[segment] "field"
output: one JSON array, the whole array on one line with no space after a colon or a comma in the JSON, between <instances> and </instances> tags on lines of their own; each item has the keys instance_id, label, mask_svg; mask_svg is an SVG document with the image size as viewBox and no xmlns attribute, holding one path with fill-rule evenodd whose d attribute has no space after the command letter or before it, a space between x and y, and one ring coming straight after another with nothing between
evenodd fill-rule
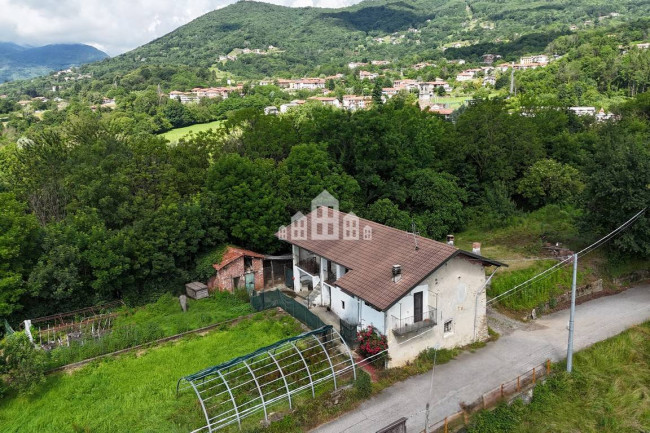
<instances>
[{"instance_id":1,"label":"field","mask_svg":"<svg viewBox=\"0 0 650 433\"><path fill-rule=\"evenodd\" d=\"M474 418L468 431L472 433L490 433L495 432L518 433L567 432L631 433L650 431L650 322L646 322L615 337L596 344L590 348L577 353L574 359L574 372L570 375L560 372L535 389L532 401L528 406L518 402L510 406L501 406L491 412L483 412ZM561 363L554 367L561 371L565 370L565 365Z\"/></svg>"},{"instance_id":2,"label":"field","mask_svg":"<svg viewBox=\"0 0 650 433\"><path fill-rule=\"evenodd\" d=\"M226 329L214 331L202 336L194 336L139 352L94 362L78 370L50 375L32 397L9 395L0 401L0 431L7 433L16 432L186 432L205 424L196 396L188 392L177 398L175 394L176 382L180 377L244 354L300 332L299 324L290 317L269 310Z\"/></svg>"},{"instance_id":3,"label":"field","mask_svg":"<svg viewBox=\"0 0 650 433\"><path fill-rule=\"evenodd\" d=\"M173 129L160 135L173 143L178 142L182 138L183 138L189 134L192 133L202 132L211 129L215 130L219 128L224 121L215 121L209 123L192 125L187 127Z\"/></svg>"}]
</instances>

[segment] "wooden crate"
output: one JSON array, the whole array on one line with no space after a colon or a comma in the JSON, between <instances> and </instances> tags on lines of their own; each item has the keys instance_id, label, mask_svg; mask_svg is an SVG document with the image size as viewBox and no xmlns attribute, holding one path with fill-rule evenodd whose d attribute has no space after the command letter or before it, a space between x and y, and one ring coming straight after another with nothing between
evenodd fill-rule
<instances>
[{"instance_id":1,"label":"wooden crate","mask_svg":"<svg viewBox=\"0 0 650 433\"><path fill-rule=\"evenodd\" d=\"M208 287L204 283L198 282L193 282L185 284L186 292L187 296L191 298L196 300L205 298L209 296Z\"/></svg>"}]
</instances>

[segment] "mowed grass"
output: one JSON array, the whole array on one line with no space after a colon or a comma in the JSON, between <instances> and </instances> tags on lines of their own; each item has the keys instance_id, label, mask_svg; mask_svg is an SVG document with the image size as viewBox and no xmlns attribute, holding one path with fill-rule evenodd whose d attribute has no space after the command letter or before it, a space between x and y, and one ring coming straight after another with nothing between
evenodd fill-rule
<instances>
[{"instance_id":1,"label":"mowed grass","mask_svg":"<svg viewBox=\"0 0 650 433\"><path fill-rule=\"evenodd\" d=\"M222 125L223 121L220 120L208 123L192 125L187 127L173 129L160 135L173 143L177 142L191 133L196 133L211 130L209 129L217 130Z\"/></svg>"},{"instance_id":2,"label":"mowed grass","mask_svg":"<svg viewBox=\"0 0 650 433\"><path fill-rule=\"evenodd\" d=\"M32 397L9 394L0 401L0 429L3 433L18 432L186 432L205 424L199 404L193 392L185 392L178 399L175 393L177 380L183 376L253 351L258 348L299 333L301 328L293 318L273 311L267 311L229 327L201 336L194 336L143 351L95 362L76 371L59 373L48 376L46 381Z\"/></svg>"},{"instance_id":3,"label":"mowed grass","mask_svg":"<svg viewBox=\"0 0 650 433\"><path fill-rule=\"evenodd\" d=\"M482 412L474 418L468 432L473 433L511 432L519 433L573 432L588 433L634 433L650 431L650 321L575 354L572 375L564 373L566 367L563 362L555 366L559 373L535 388L532 401L528 406L518 401L511 406L503 405L491 412Z\"/></svg>"}]
</instances>

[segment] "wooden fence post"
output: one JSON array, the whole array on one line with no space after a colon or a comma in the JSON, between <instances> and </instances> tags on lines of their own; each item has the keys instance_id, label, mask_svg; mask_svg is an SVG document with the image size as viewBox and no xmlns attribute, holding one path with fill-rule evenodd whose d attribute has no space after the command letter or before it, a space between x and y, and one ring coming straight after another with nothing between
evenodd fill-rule
<instances>
[{"instance_id":1,"label":"wooden fence post","mask_svg":"<svg viewBox=\"0 0 650 433\"><path fill-rule=\"evenodd\" d=\"M500 389L501 398L505 397L504 396L504 386L502 382Z\"/></svg>"},{"instance_id":2,"label":"wooden fence post","mask_svg":"<svg viewBox=\"0 0 650 433\"><path fill-rule=\"evenodd\" d=\"M448 433L448 421L447 417L445 417L444 422L444 433Z\"/></svg>"},{"instance_id":3,"label":"wooden fence post","mask_svg":"<svg viewBox=\"0 0 650 433\"><path fill-rule=\"evenodd\" d=\"M532 380L533 386L536 382L536 370L534 367L533 370Z\"/></svg>"},{"instance_id":4,"label":"wooden fence post","mask_svg":"<svg viewBox=\"0 0 650 433\"><path fill-rule=\"evenodd\" d=\"M547 372L546 370L547 375L550 375L551 366L551 362L550 359L547 359L546 368L547 366Z\"/></svg>"},{"instance_id":5,"label":"wooden fence post","mask_svg":"<svg viewBox=\"0 0 650 433\"><path fill-rule=\"evenodd\" d=\"M520 376L518 376L517 379L517 391L519 392L521 390L520 385Z\"/></svg>"}]
</instances>

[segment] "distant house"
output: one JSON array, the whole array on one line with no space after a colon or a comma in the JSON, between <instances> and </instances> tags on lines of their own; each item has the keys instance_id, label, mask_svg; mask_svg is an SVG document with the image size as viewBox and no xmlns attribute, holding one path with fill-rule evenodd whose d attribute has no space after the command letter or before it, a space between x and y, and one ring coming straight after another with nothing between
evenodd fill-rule
<instances>
[{"instance_id":1,"label":"distant house","mask_svg":"<svg viewBox=\"0 0 650 433\"><path fill-rule=\"evenodd\" d=\"M311 304L326 307L342 321L358 329L373 326L388 339L390 366L399 366L415 359L421 351L434 347L453 348L484 340L488 337L485 294L486 276L485 267L503 265L472 252L460 250L451 245L425 238L338 211L337 206L319 205L312 212L294 221L291 225L301 222L308 232L299 238L292 238L293 230L285 230L277 234L292 246L294 290L298 292L312 288Z\"/></svg>"},{"instance_id":2,"label":"distant house","mask_svg":"<svg viewBox=\"0 0 650 433\"><path fill-rule=\"evenodd\" d=\"M210 290L218 289L217 290L233 292L235 289L244 288L251 290L261 290L264 286L263 263L264 255L248 250L229 246L224 253L220 262L212 265L217 274L210 278L207 285Z\"/></svg>"},{"instance_id":3,"label":"distant house","mask_svg":"<svg viewBox=\"0 0 650 433\"><path fill-rule=\"evenodd\" d=\"M468 72L462 72L456 75L456 81L461 82L473 81L475 74Z\"/></svg>"},{"instance_id":4,"label":"distant house","mask_svg":"<svg viewBox=\"0 0 650 433\"><path fill-rule=\"evenodd\" d=\"M319 78L303 78L296 80L291 80L289 88L292 90L312 90L323 89L325 86L325 79Z\"/></svg>"},{"instance_id":5,"label":"distant house","mask_svg":"<svg viewBox=\"0 0 650 433\"><path fill-rule=\"evenodd\" d=\"M419 86L420 82L418 80L408 79L399 79L393 81L393 86L398 89L403 90L409 91L409 92L417 90L419 90Z\"/></svg>"},{"instance_id":6,"label":"distant house","mask_svg":"<svg viewBox=\"0 0 650 433\"><path fill-rule=\"evenodd\" d=\"M501 58L503 56L499 55L498 55L487 53L482 56L482 62L486 64L491 64L496 60Z\"/></svg>"},{"instance_id":7,"label":"distant house","mask_svg":"<svg viewBox=\"0 0 650 433\"><path fill-rule=\"evenodd\" d=\"M548 64L549 60L547 55L537 55L521 57L520 60L520 64L523 65L528 65L533 64L544 65Z\"/></svg>"},{"instance_id":8,"label":"distant house","mask_svg":"<svg viewBox=\"0 0 650 433\"><path fill-rule=\"evenodd\" d=\"M483 78L483 86L489 85L491 86L495 86L496 84L496 77L492 76L487 76Z\"/></svg>"},{"instance_id":9,"label":"distant house","mask_svg":"<svg viewBox=\"0 0 650 433\"><path fill-rule=\"evenodd\" d=\"M418 63L411 66L415 70L420 70L430 66L433 66L433 64L426 62L420 62L422 63Z\"/></svg>"},{"instance_id":10,"label":"distant house","mask_svg":"<svg viewBox=\"0 0 650 433\"><path fill-rule=\"evenodd\" d=\"M172 99L178 100L182 103L185 104L190 103L197 102L199 98L194 94L193 93L189 93L176 91L171 91L169 94L169 98Z\"/></svg>"},{"instance_id":11,"label":"distant house","mask_svg":"<svg viewBox=\"0 0 650 433\"><path fill-rule=\"evenodd\" d=\"M348 64L348 68L351 69L355 69L359 67L366 66L368 65L368 63L356 62L351 62Z\"/></svg>"},{"instance_id":12,"label":"distant house","mask_svg":"<svg viewBox=\"0 0 650 433\"><path fill-rule=\"evenodd\" d=\"M287 89L291 88L292 83L294 83L294 80L286 79L277 79L276 81L276 85L281 88L286 89Z\"/></svg>"},{"instance_id":13,"label":"distant house","mask_svg":"<svg viewBox=\"0 0 650 433\"><path fill-rule=\"evenodd\" d=\"M342 105L344 109L352 111L359 109L364 109L369 108L372 103L372 97L368 96L344 95L342 99Z\"/></svg>"},{"instance_id":14,"label":"distant house","mask_svg":"<svg viewBox=\"0 0 650 433\"><path fill-rule=\"evenodd\" d=\"M279 111L277 107L273 106L268 106L264 108L264 114L267 115L274 115L278 114Z\"/></svg>"},{"instance_id":15,"label":"distant house","mask_svg":"<svg viewBox=\"0 0 650 433\"><path fill-rule=\"evenodd\" d=\"M382 95L386 98L384 99L389 99L396 95L400 92L400 89L393 87L391 88L382 88Z\"/></svg>"},{"instance_id":16,"label":"distant house","mask_svg":"<svg viewBox=\"0 0 650 433\"><path fill-rule=\"evenodd\" d=\"M369 80L373 80L379 77L379 74L377 73L362 70L360 71L359 72L359 76L360 80L368 79Z\"/></svg>"},{"instance_id":17,"label":"distant house","mask_svg":"<svg viewBox=\"0 0 650 433\"><path fill-rule=\"evenodd\" d=\"M440 116L445 120L451 120L451 116L454 111L453 109L442 106L437 104L434 104L427 107L423 107L423 109L428 109L429 112L436 114Z\"/></svg>"},{"instance_id":18,"label":"distant house","mask_svg":"<svg viewBox=\"0 0 650 433\"><path fill-rule=\"evenodd\" d=\"M385 60L372 60L371 63L372 65L381 66L385 66L390 64L392 62Z\"/></svg>"},{"instance_id":19,"label":"distant house","mask_svg":"<svg viewBox=\"0 0 650 433\"><path fill-rule=\"evenodd\" d=\"M427 82L422 82L418 84L419 95L420 99L430 99L437 92L439 88L442 88L448 93L452 91L452 87L445 81L440 79L436 79L435 81Z\"/></svg>"},{"instance_id":20,"label":"distant house","mask_svg":"<svg viewBox=\"0 0 650 433\"><path fill-rule=\"evenodd\" d=\"M317 97L316 96L308 98L308 100L321 102L324 105L333 106L339 108L341 105L340 101L337 98L333 97Z\"/></svg>"},{"instance_id":21,"label":"distant house","mask_svg":"<svg viewBox=\"0 0 650 433\"><path fill-rule=\"evenodd\" d=\"M569 107L568 110L579 116L587 116L585 115L595 116L596 112L596 108L592 106L576 106L572 107Z\"/></svg>"}]
</instances>

